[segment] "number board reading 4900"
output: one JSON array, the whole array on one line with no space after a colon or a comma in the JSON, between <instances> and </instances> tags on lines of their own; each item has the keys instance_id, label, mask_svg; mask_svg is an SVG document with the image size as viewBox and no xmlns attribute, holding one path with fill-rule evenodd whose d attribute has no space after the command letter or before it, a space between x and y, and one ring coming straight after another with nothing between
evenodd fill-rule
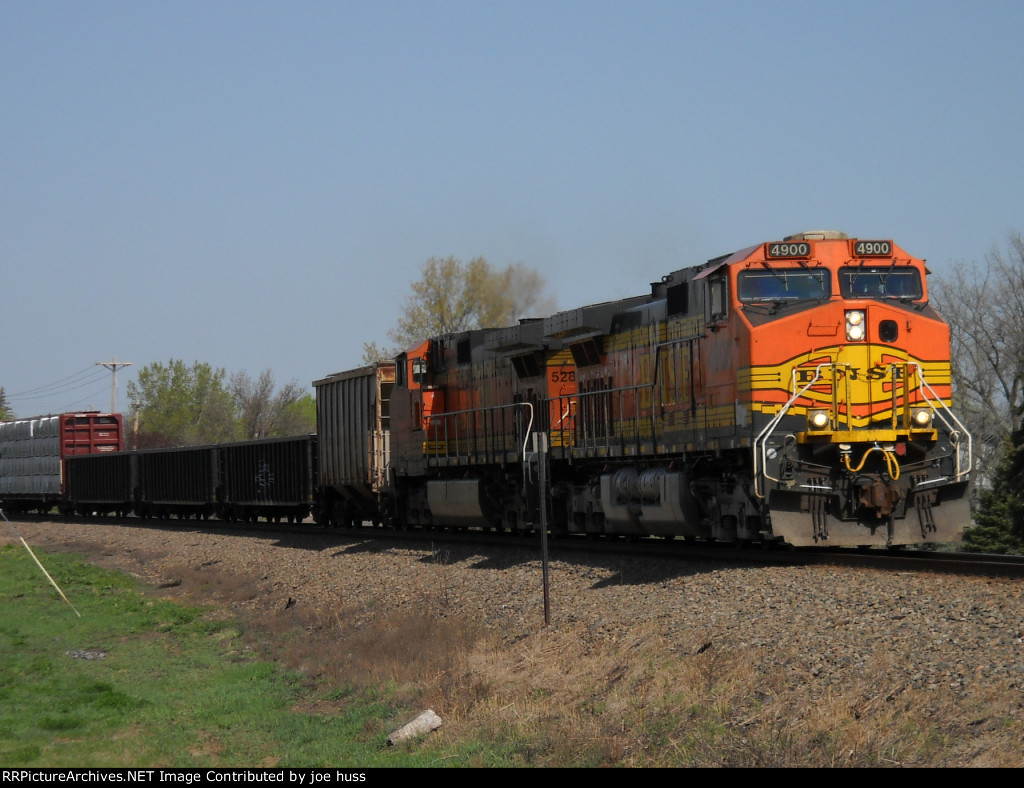
<instances>
[{"instance_id":1,"label":"number board reading 4900","mask_svg":"<svg viewBox=\"0 0 1024 788\"><path fill-rule=\"evenodd\" d=\"M802 240L801 242L774 242L767 245L767 257L776 259L801 258L809 257L811 250L811 244Z\"/></svg>"},{"instance_id":2,"label":"number board reading 4900","mask_svg":"<svg viewBox=\"0 0 1024 788\"><path fill-rule=\"evenodd\" d=\"M883 257L887 257L892 255L892 242L887 240L860 240L855 243L854 250L855 255L865 257L872 257L876 256Z\"/></svg>"}]
</instances>

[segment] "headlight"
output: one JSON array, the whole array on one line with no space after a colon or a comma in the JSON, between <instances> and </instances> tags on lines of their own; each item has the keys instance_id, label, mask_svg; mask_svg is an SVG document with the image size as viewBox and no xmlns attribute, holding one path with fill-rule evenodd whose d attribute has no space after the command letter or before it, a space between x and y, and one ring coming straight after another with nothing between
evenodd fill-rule
<instances>
[{"instance_id":1,"label":"headlight","mask_svg":"<svg viewBox=\"0 0 1024 788\"><path fill-rule=\"evenodd\" d=\"M865 338L865 312L860 310L852 310L846 312L846 335L848 341L859 341Z\"/></svg>"},{"instance_id":2,"label":"headlight","mask_svg":"<svg viewBox=\"0 0 1024 788\"><path fill-rule=\"evenodd\" d=\"M825 410L814 410L809 412L808 417L809 428L816 430L823 430L828 428L831 420L829 411Z\"/></svg>"},{"instance_id":3,"label":"headlight","mask_svg":"<svg viewBox=\"0 0 1024 788\"><path fill-rule=\"evenodd\" d=\"M931 409L927 408L920 408L911 410L911 420L914 427L923 429L927 428L931 425L933 417L933 413Z\"/></svg>"}]
</instances>

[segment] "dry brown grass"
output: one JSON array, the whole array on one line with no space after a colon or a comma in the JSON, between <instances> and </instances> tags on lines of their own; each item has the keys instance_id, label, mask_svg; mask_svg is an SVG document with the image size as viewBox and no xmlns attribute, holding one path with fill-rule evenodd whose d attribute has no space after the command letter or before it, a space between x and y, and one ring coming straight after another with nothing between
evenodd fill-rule
<instances>
[{"instance_id":1,"label":"dry brown grass","mask_svg":"<svg viewBox=\"0 0 1024 788\"><path fill-rule=\"evenodd\" d=\"M892 665L874 663L854 685L820 691L785 674L763 675L754 667L761 661L759 652L723 654L701 642L668 642L651 626L638 626L624 642L597 642L581 627L543 628L511 645L454 615L439 615L441 602L424 600L418 606L389 610L365 603L322 614L284 609L262 618L259 626L265 643L276 643L288 665L340 686L371 687L387 684L410 713L432 707L446 719L438 737L443 741L501 742L514 748L523 764L595 766L1023 766L1021 716L1005 717L1006 699L997 693L959 696L934 690L911 689L892 679Z\"/></svg>"}]
</instances>

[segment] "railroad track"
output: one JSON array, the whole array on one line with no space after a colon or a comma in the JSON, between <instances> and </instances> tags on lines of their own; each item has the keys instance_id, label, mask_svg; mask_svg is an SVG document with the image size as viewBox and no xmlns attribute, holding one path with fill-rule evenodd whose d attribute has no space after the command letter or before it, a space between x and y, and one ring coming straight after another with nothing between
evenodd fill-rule
<instances>
[{"instance_id":1,"label":"railroad track","mask_svg":"<svg viewBox=\"0 0 1024 788\"><path fill-rule=\"evenodd\" d=\"M915 571L1024 577L1024 556L900 549L806 548L769 547L669 540L647 537L634 540L618 537L592 539L576 535L548 537L548 553L560 556L574 553L617 554L665 559L770 565L830 565L904 571ZM279 535L289 539L315 535L321 539L335 537L340 542L354 540L391 540L404 543L459 544L495 548L535 549L541 558L541 539L535 534L497 533L473 529L403 530L381 526L371 526L343 529L325 529L308 520L297 525L268 522L236 523L214 519L206 520L190 519L88 518L68 518L77 524L102 523L137 528L199 528L209 531L238 534ZM53 520L52 516L22 515L15 521L42 522Z\"/></svg>"},{"instance_id":2,"label":"railroad track","mask_svg":"<svg viewBox=\"0 0 1024 788\"><path fill-rule=\"evenodd\" d=\"M959 574L995 574L1011 577L1024 577L1024 556L901 549L890 551L874 550L865 552L850 550L823 550L820 554L820 563L832 563L850 566L872 566L903 571L911 570L954 573ZM812 551L808 553L809 558L819 555Z\"/></svg>"}]
</instances>

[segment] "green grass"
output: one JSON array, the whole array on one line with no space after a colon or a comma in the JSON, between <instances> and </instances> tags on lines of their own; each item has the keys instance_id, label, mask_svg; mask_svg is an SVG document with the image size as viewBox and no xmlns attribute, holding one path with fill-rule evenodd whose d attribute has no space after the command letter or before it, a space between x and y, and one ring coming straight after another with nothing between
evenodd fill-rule
<instances>
[{"instance_id":1,"label":"green grass","mask_svg":"<svg viewBox=\"0 0 1024 788\"><path fill-rule=\"evenodd\" d=\"M245 646L240 626L201 609L146 596L125 576L97 569L72 554L42 554L38 556L81 615L80 619L59 596L21 546L7 545L0 552L0 767L90 767L373 766L488 765L504 762L502 753L470 742L454 752L431 740L392 748L385 747L388 733L421 710L401 708L385 688L319 687L260 658ZM328 714L302 710L329 708Z\"/></svg>"}]
</instances>

